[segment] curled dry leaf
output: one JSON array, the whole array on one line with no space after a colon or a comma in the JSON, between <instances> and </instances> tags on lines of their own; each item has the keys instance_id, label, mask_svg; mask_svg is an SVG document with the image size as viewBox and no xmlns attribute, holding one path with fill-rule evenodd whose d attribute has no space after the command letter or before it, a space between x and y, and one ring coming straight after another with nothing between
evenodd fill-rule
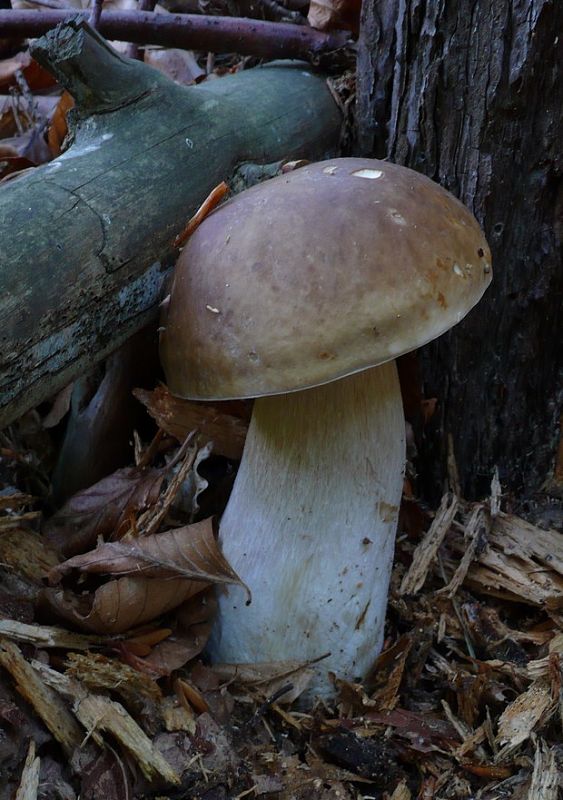
<instances>
[{"instance_id":1,"label":"curled dry leaf","mask_svg":"<svg viewBox=\"0 0 563 800\"><path fill-rule=\"evenodd\" d=\"M69 591L49 589L44 592L45 601L56 614L82 629L98 633L119 634L148 622L170 611L200 589L195 583L181 579L154 579L128 576L107 583L100 587L93 593L88 593L79 596Z\"/></svg>"},{"instance_id":2,"label":"curled dry leaf","mask_svg":"<svg viewBox=\"0 0 563 800\"><path fill-rule=\"evenodd\" d=\"M214 444L214 453L233 459L241 459L247 432L249 419L245 406L228 404L214 405L191 402L171 395L166 386L159 386L153 392L140 389L134 390L134 394L140 402L144 404L151 415L162 429L180 441L184 441L188 433L196 428L200 431L202 440L212 440Z\"/></svg>"},{"instance_id":3,"label":"curled dry leaf","mask_svg":"<svg viewBox=\"0 0 563 800\"><path fill-rule=\"evenodd\" d=\"M156 503L166 472L158 469L141 469L135 467L121 469L90 487L74 495L63 506L47 523L45 533L50 544L67 557L87 550L95 544L98 538L112 536L117 538L128 529L131 516Z\"/></svg>"},{"instance_id":4,"label":"curled dry leaf","mask_svg":"<svg viewBox=\"0 0 563 800\"><path fill-rule=\"evenodd\" d=\"M52 571L51 576L56 580L71 569L77 568L82 571L121 575L133 573L104 584L93 593L78 595L60 590L46 590L46 598L51 607L62 616L82 628L99 633L120 633L148 622L177 607L212 584L241 582L222 555L215 541L210 518L199 523L134 541L102 544L90 553L69 560Z\"/></svg>"},{"instance_id":5,"label":"curled dry leaf","mask_svg":"<svg viewBox=\"0 0 563 800\"><path fill-rule=\"evenodd\" d=\"M209 519L144 538L131 539L115 542L101 543L95 550L72 558L55 567L49 575L55 582L72 569L79 569L83 572L123 575L132 573L136 576L167 579L182 578L200 582L236 584L242 585L240 579L231 568L218 547L212 529L212 519Z\"/></svg>"}]
</instances>

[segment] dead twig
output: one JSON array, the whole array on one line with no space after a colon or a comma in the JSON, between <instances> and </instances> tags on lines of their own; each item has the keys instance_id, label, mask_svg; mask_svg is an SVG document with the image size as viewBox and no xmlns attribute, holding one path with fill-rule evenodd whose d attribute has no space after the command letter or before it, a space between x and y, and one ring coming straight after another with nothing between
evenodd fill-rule
<instances>
[{"instance_id":1,"label":"dead twig","mask_svg":"<svg viewBox=\"0 0 563 800\"><path fill-rule=\"evenodd\" d=\"M306 26L243 18L181 14L161 14L144 11L106 11L99 22L99 32L108 39L207 51L219 53L237 53L241 55L253 55L257 57L316 60L325 54L345 46L350 40L349 33L341 31L324 33ZM0 14L0 26L3 38L18 37L38 37L69 18L69 12L64 10L27 11L3 10ZM82 15L88 19L88 11Z\"/></svg>"}]
</instances>

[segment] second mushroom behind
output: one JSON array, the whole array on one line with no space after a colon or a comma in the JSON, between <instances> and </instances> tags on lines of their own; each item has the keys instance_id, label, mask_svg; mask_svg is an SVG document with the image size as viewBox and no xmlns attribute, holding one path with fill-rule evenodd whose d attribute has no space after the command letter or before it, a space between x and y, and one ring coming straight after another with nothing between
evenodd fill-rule
<instances>
[{"instance_id":1,"label":"second mushroom behind","mask_svg":"<svg viewBox=\"0 0 563 800\"><path fill-rule=\"evenodd\" d=\"M257 398L239 473L219 529L223 552L254 596L249 606L241 588L231 586L220 596L220 613L211 645L214 659L238 663L314 659L331 652L317 667L316 691L329 692L328 670L351 680L365 675L381 647L404 469L404 420L394 358L430 341L460 321L479 299L491 280L491 254L477 221L459 201L432 181L406 168L379 161L348 158L312 164L245 191L212 213L189 240L178 263L161 341L161 356L171 392L195 400Z\"/></svg>"}]
</instances>

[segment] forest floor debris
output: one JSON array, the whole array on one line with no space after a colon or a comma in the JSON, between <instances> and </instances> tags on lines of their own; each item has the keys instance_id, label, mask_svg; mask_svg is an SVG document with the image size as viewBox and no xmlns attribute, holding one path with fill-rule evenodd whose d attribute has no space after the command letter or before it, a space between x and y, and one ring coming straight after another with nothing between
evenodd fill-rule
<instances>
[{"instance_id":1,"label":"forest floor debris","mask_svg":"<svg viewBox=\"0 0 563 800\"><path fill-rule=\"evenodd\" d=\"M134 392L161 429L147 446L136 436L136 461L70 498L61 508L54 505L50 484L71 392L67 388L43 419L33 411L0 437L0 800L141 800L147 798L318 800L558 800L562 785L563 540L559 534L502 511L499 477L493 481L490 502L470 503L449 492L434 515L411 495L404 498L389 601L385 646L362 685L335 678L335 699L305 705L301 698L311 678L311 664L208 665L203 654L215 610L212 585L236 578L213 549L212 523L205 519L222 511L241 454L250 414L248 403L190 404L174 399L163 386ZM0 181L57 156L64 145L69 97L37 94L53 90L53 79L23 52L0 64L0 132L3 143ZM175 78L189 66L190 80L213 79L247 64L236 56L184 53L190 64L164 63L170 51L148 51ZM348 137L356 87L352 72L329 81L345 114ZM179 449L196 427L200 439ZM185 532L198 531L190 546Z\"/></svg>"},{"instance_id":2,"label":"forest floor debris","mask_svg":"<svg viewBox=\"0 0 563 800\"><path fill-rule=\"evenodd\" d=\"M405 498L390 593L385 647L362 685L334 677L335 697L306 707L300 698L311 677L310 664L207 665L202 654L214 609L209 584L238 580L214 549L211 523L197 520L197 504L175 502L182 482L213 494L213 481L194 475L207 462L196 457L207 434L220 432L222 451L239 448L244 415L184 408L167 412L170 424L145 448L137 441L137 466L123 470L74 496L39 533L48 507L42 492L41 452L29 448L29 424L3 434L0 542L2 576L11 588L0 590L0 727L6 736L0 754L1 798L100 798L109 779L118 797L153 797L376 798L382 800L473 798L477 800L557 800L563 759L561 742L563 629L561 613L563 550L559 531L541 529L500 509L494 495L490 503L468 503L449 492L434 515L412 498ZM95 632L88 632L89 597L125 579L173 585L176 599L137 618L136 603L150 609L153 595L148 590L120 592L112 620L98 613ZM69 618L49 598L49 580L76 609ZM197 417L201 435L179 447L188 420ZM116 624L122 615L139 623Z\"/></svg>"}]
</instances>

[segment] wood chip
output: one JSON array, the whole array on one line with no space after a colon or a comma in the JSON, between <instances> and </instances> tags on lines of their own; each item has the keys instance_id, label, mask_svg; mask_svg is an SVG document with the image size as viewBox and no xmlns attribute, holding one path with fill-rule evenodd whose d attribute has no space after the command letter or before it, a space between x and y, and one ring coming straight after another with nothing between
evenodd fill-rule
<instances>
[{"instance_id":1,"label":"wood chip","mask_svg":"<svg viewBox=\"0 0 563 800\"><path fill-rule=\"evenodd\" d=\"M160 706L162 699L161 691L157 683L148 675L118 660L96 653L89 652L84 654L69 653L67 658L65 674L94 692L102 690L116 693L130 709L144 705L154 704Z\"/></svg>"},{"instance_id":2,"label":"wood chip","mask_svg":"<svg viewBox=\"0 0 563 800\"><path fill-rule=\"evenodd\" d=\"M535 754L533 775L529 791L527 796L527 800L557 800L559 794L558 790L559 786L559 777L554 748L549 748L544 741L540 741L537 745Z\"/></svg>"},{"instance_id":3,"label":"wood chip","mask_svg":"<svg viewBox=\"0 0 563 800\"><path fill-rule=\"evenodd\" d=\"M499 476L498 467L495 467L493 477L491 482L490 511L492 517L496 517L500 513L502 492Z\"/></svg>"},{"instance_id":4,"label":"wood chip","mask_svg":"<svg viewBox=\"0 0 563 800\"><path fill-rule=\"evenodd\" d=\"M439 590L439 594L445 594L451 598L455 595L463 583L471 565L475 559L479 550L482 546L484 538L490 527L484 508L480 505L476 505L473 511L465 531L465 539L468 543L467 548L452 578L446 587Z\"/></svg>"},{"instance_id":5,"label":"wood chip","mask_svg":"<svg viewBox=\"0 0 563 800\"><path fill-rule=\"evenodd\" d=\"M108 643L108 637L92 636L70 632L60 628L48 626L26 624L10 619L0 619L0 636L34 645L40 648L61 648L75 650L86 650L96 646Z\"/></svg>"},{"instance_id":6,"label":"wood chip","mask_svg":"<svg viewBox=\"0 0 563 800\"><path fill-rule=\"evenodd\" d=\"M541 529L517 517L500 512L493 521L486 549L471 566L467 575L467 583L483 593L520 602L524 601L533 605L558 608L563 591L563 538L558 531Z\"/></svg>"},{"instance_id":7,"label":"wood chip","mask_svg":"<svg viewBox=\"0 0 563 800\"><path fill-rule=\"evenodd\" d=\"M26 494L18 492L14 492L13 494L8 494L0 495L0 510L8 509L13 510L22 506L32 503L35 499L33 495Z\"/></svg>"},{"instance_id":8,"label":"wood chip","mask_svg":"<svg viewBox=\"0 0 563 800\"><path fill-rule=\"evenodd\" d=\"M154 746L152 742L139 726L126 711L121 704L104 696L79 692L76 698L74 706L74 712L89 734L95 731L100 731L111 734L129 753L134 759L145 777L149 780L161 778L173 785L179 785L180 777Z\"/></svg>"},{"instance_id":9,"label":"wood chip","mask_svg":"<svg viewBox=\"0 0 563 800\"><path fill-rule=\"evenodd\" d=\"M15 796L15 800L37 800L37 795L39 783L40 759L35 753L36 749L34 740L31 738L19 786Z\"/></svg>"},{"instance_id":10,"label":"wood chip","mask_svg":"<svg viewBox=\"0 0 563 800\"><path fill-rule=\"evenodd\" d=\"M15 682L16 689L33 708L49 730L61 745L67 756L71 756L75 748L79 747L83 739L83 734L79 726L64 702L52 688L46 685L34 667L25 660L17 646L8 640L0 640L0 663L11 675Z\"/></svg>"},{"instance_id":11,"label":"wood chip","mask_svg":"<svg viewBox=\"0 0 563 800\"><path fill-rule=\"evenodd\" d=\"M22 527L17 518L13 517L14 521L19 523L9 530L2 530L0 537L0 562L10 567L16 574L24 576L35 583L41 584L51 569L59 563L59 559L54 550L47 543L45 538L26 528Z\"/></svg>"},{"instance_id":12,"label":"wood chip","mask_svg":"<svg viewBox=\"0 0 563 800\"><path fill-rule=\"evenodd\" d=\"M443 498L432 524L423 539L414 551L412 563L409 569L403 578L399 591L399 595L411 595L417 593L422 587L426 579L428 572L453 521L458 507L458 500L456 494L446 494Z\"/></svg>"},{"instance_id":13,"label":"wood chip","mask_svg":"<svg viewBox=\"0 0 563 800\"><path fill-rule=\"evenodd\" d=\"M160 709L166 730L169 732L180 731L185 731L193 735L196 733L197 725L197 718L195 713L180 702L177 697L169 696L163 699L160 705Z\"/></svg>"},{"instance_id":14,"label":"wood chip","mask_svg":"<svg viewBox=\"0 0 563 800\"><path fill-rule=\"evenodd\" d=\"M476 729L475 732L465 737L463 743L455 752L455 756L459 761L463 762L469 754L474 753L477 749L477 747L487 739L487 734L485 725L483 724ZM485 752L480 748L481 752Z\"/></svg>"},{"instance_id":15,"label":"wood chip","mask_svg":"<svg viewBox=\"0 0 563 800\"><path fill-rule=\"evenodd\" d=\"M498 724L497 743L503 746L496 759L501 761L507 754L529 738L540 722L544 722L555 708L548 685L544 684L534 684L526 691L518 696L510 705L506 707L499 719Z\"/></svg>"},{"instance_id":16,"label":"wood chip","mask_svg":"<svg viewBox=\"0 0 563 800\"><path fill-rule=\"evenodd\" d=\"M87 738L91 737L99 744L103 743L102 733L109 733L134 759L145 777L149 780L160 778L174 785L180 784L180 777L155 747L152 742L121 704L105 696L88 692L79 682L44 665L36 664L43 678L52 688L73 700L73 710L76 717L87 731Z\"/></svg>"},{"instance_id":17,"label":"wood chip","mask_svg":"<svg viewBox=\"0 0 563 800\"><path fill-rule=\"evenodd\" d=\"M398 784L390 798L390 800L411 800L412 795L407 785L405 779Z\"/></svg>"}]
</instances>

